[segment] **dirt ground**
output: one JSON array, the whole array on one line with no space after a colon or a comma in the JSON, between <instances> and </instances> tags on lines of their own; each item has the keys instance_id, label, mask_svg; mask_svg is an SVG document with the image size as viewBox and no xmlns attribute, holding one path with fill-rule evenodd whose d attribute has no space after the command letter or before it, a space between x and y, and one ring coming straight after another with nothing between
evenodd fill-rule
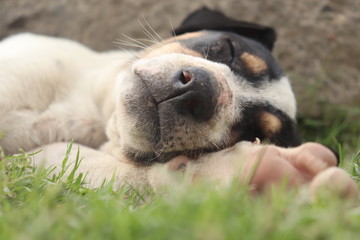
<instances>
[{"instance_id":1,"label":"dirt ground","mask_svg":"<svg viewBox=\"0 0 360 240\"><path fill-rule=\"evenodd\" d=\"M177 27L188 13L203 6L219 10L236 19L256 22L274 27L279 35L274 51L275 56L291 78L298 100L298 108L302 114L318 115L325 106L343 106L351 108L359 107L360 99L360 49L359 45L360 33L360 0L300 0L269 0L265 1L255 0L204 0L200 1L186 0L169 1L163 0L59 0L0 0L0 39L15 33L27 31L75 39L96 50L107 50L117 48L114 44L115 39L124 38L123 34L135 38L147 38L139 22L148 22L157 33L164 38L170 36L172 26Z\"/></svg>"}]
</instances>

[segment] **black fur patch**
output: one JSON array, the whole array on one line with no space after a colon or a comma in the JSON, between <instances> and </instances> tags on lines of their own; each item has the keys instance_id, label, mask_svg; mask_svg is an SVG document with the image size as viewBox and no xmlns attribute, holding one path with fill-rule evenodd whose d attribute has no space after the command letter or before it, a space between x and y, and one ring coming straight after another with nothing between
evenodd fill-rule
<instances>
[{"instance_id":1,"label":"black fur patch","mask_svg":"<svg viewBox=\"0 0 360 240\"><path fill-rule=\"evenodd\" d=\"M215 30L232 32L255 40L259 42L271 51L273 47L276 40L276 34L274 29L270 27L263 26L258 24L235 20L230 18L226 16L220 12L209 9L205 7L195 11L186 18L179 27L175 29L174 34L179 35L188 32L193 32L203 30Z\"/></svg>"},{"instance_id":2,"label":"black fur patch","mask_svg":"<svg viewBox=\"0 0 360 240\"><path fill-rule=\"evenodd\" d=\"M233 71L238 75L255 86L261 85L262 80L270 81L274 80L278 80L285 74L281 68L276 62L269 51L262 45L257 42L239 35L228 32L209 31L202 36L179 40L177 41L186 47L203 55L205 59L215 62L226 64ZM258 74L255 74L248 69L246 65L241 59L240 56L244 53L248 53L257 57L265 62L267 66L266 70Z\"/></svg>"},{"instance_id":3,"label":"black fur patch","mask_svg":"<svg viewBox=\"0 0 360 240\"><path fill-rule=\"evenodd\" d=\"M296 125L294 121L289 118L286 114L270 105L266 104L262 104L252 105L250 103L242 113L243 117L240 123L236 124L233 129L238 135L238 141L246 140L247 141L255 141L256 138L258 138L262 141L266 140L278 146L287 147L297 146L301 144L301 141L296 129ZM281 128L270 137L265 133L261 126L261 114L264 112L268 112L275 116L280 120L281 124Z\"/></svg>"}]
</instances>

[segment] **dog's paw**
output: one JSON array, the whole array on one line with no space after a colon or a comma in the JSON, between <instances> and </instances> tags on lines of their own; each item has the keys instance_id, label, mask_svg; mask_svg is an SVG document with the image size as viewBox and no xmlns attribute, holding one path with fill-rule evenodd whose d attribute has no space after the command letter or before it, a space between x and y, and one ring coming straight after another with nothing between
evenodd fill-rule
<instances>
[{"instance_id":1,"label":"dog's paw","mask_svg":"<svg viewBox=\"0 0 360 240\"><path fill-rule=\"evenodd\" d=\"M359 199L359 190L354 180L342 169L335 167L337 163L337 158L331 150L321 144L315 143L307 143L295 148L282 148L271 145L255 146L254 144L255 151L249 153L253 155L249 157L245 166L242 178L243 181L247 178L249 184L252 185L252 190L257 193L262 192L274 184L278 184L285 180L288 187L297 189L304 186L309 188L310 197L314 199L324 192L343 198L352 199Z\"/></svg>"},{"instance_id":2,"label":"dog's paw","mask_svg":"<svg viewBox=\"0 0 360 240\"><path fill-rule=\"evenodd\" d=\"M309 186L309 190L311 198L315 200L322 197L336 196L340 198L345 199L355 200L355 201L359 200L359 189L357 185L353 179L342 169L334 167L331 167L320 173L314 177Z\"/></svg>"},{"instance_id":3,"label":"dog's paw","mask_svg":"<svg viewBox=\"0 0 360 240\"><path fill-rule=\"evenodd\" d=\"M281 148L280 150L283 154L286 159L295 167L310 179L311 179L319 173L332 166L336 166L337 162L337 159L335 155L331 150L324 146L317 143L313 143L309 142L311 143L306 143L298 147L290 149L285 149Z\"/></svg>"},{"instance_id":4,"label":"dog's paw","mask_svg":"<svg viewBox=\"0 0 360 240\"><path fill-rule=\"evenodd\" d=\"M195 160L182 156L177 156L165 164L160 164L150 172L153 180L151 182L153 186L161 186L165 185L174 187L183 182L191 184L201 181L210 181L212 186L227 186L235 181L240 181L241 186L248 185L251 193L264 193L272 186L282 184L289 188L294 189L304 188L309 190L311 198L314 198L326 189L340 197L353 199L359 197L359 191L356 184L346 172L336 167L337 160L333 152L321 144L313 143L306 143L298 147L292 148L283 148L272 145L262 145L257 141L253 143L247 142L241 142L230 148L217 152L206 154Z\"/></svg>"}]
</instances>

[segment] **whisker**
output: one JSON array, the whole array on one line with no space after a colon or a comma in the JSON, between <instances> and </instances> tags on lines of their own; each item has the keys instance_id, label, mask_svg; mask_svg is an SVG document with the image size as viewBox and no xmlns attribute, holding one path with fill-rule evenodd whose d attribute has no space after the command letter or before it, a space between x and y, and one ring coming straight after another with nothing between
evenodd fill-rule
<instances>
[{"instance_id":1,"label":"whisker","mask_svg":"<svg viewBox=\"0 0 360 240\"><path fill-rule=\"evenodd\" d=\"M222 150L224 148L222 148L217 144L213 142L210 142L211 145L218 151Z\"/></svg>"},{"instance_id":2,"label":"whisker","mask_svg":"<svg viewBox=\"0 0 360 240\"><path fill-rule=\"evenodd\" d=\"M144 33L145 33L148 38L152 40L155 44L159 44L160 43L159 39L156 38L146 27L146 25L145 27L139 19L138 21L142 28ZM143 16L143 18L145 22L145 18Z\"/></svg>"},{"instance_id":3,"label":"whisker","mask_svg":"<svg viewBox=\"0 0 360 240\"><path fill-rule=\"evenodd\" d=\"M149 27L152 32L157 36L160 41L163 41L163 38L153 29L149 23L145 18L144 16L143 19L148 27Z\"/></svg>"},{"instance_id":4,"label":"whisker","mask_svg":"<svg viewBox=\"0 0 360 240\"><path fill-rule=\"evenodd\" d=\"M147 23L147 25L152 31L152 32L148 30L146 26L139 20L138 21L143 30L143 31L145 34L149 39L148 41L149 41L155 44L155 46L161 47L162 45L163 47L162 39L159 34L156 33L156 32L150 25L143 16L143 20ZM171 52L170 53L167 49L167 53L170 54ZM159 38L158 40L156 37L156 36ZM155 37L154 34L156 35Z\"/></svg>"},{"instance_id":5,"label":"whisker","mask_svg":"<svg viewBox=\"0 0 360 240\"><path fill-rule=\"evenodd\" d=\"M154 41L156 40L141 38L137 39L140 41L147 42L155 44L160 44L160 42Z\"/></svg>"},{"instance_id":6,"label":"whisker","mask_svg":"<svg viewBox=\"0 0 360 240\"><path fill-rule=\"evenodd\" d=\"M132 55L135 59L139 59L140 58L138 54L135 53L137 52L131 51L129 49L116 45L116 47L120 49L122 51L124 51ZM129 63L133 62L133 59L128 59L128 60L124 62Z\"/></svg>"},{"instance_id":7,"label":"whisker","mask_svg":"<svg viewBox=\"0 0 360 240\"><path fill-rule=\"evenodd\" d=\"M114 44L118 47L122 46L133 47L142 49L146 49L146 47L144 47L144 46L133 43L128 42L119 40L115 41L114 40Z\"/></svg>"},{"instance_id":8,"label":"whisker","mask_svg":"<svg viewBox=\"0 0 360 240\"><path fill-rule=\"evenodd\" d=\"M127 60L122 59L120 59L126 63L131 63L134 61L134 57L136 59L139 59L139 54L138 56L137 51L131 50L127 48L121 46L121 45L128 46L128 43L130 42L126 42L119 39L116 39L111 42L114 46L120 50L129 54L132 55L133 58L127 58ZM131 47L136 47L140 48L140 46L133 46Z\"/></svg>"},{"instance_id":9,"label":"whisker","mask_svg":"<svg viewBox=\"0 0 360 240\"><path fill-rule=\"evenodd\" d=\"M130 37L125 34L122 34L122 35L131 41L133 41L133 42L138 44L139 45L143 46L145 48L149 47L148 46L142 42L136 39Z\"/></svg>"},{"instance_id":10,"label":"whisker","mask_svg":"<svg viewBox=\"0 0 360 240\"><path fill-rule=\"evenodd\" d=\"M169 22L171 30L175 39L177 40L177 36L175 32L175 30L172 23L171 19L169 17Z\"/></svg>"},{"instance_id":11,"label":"whisker","mask_svg":"<svg viewBox=\"0 0 360 240\"><path fill-rule=\"evenodd\" d=\"M132 47L143 49L144 49L144 47L140 45L133 43L121 41L119 40L120 41L116 41L113 43L117 46L121 46Z\"/></svg>"},{"instance_id":12,"label":"whisker","mask_svg":"<svg viewBox=\"0 0 360 240\"><path fill-rule=\"evenodd\" d=\"M131 41L138 44L139 45L143 46L145 48L150 47L144 43L139 40L141 39L136 39L128 36L124 34L122 34L122 35Z\"/></svg>"},{"instance_id":13,"label":"whisker","mask_svg":"<svg viewBox=\"0 0 360 240\"><path fill-rule=\"evenodd\" d=\"M205 59L207 59L209 55L210 50L210 46L208 44L207 47L207 49L206 53L204 49L203 52L205 56Z\"/></svg>"},{"instance_id":14,"label":"whisker","mask_svg":"<svg viewBox=\"0 0 360 240\"><path fill-rule=\"evenodd\" d=\"M176 42L180 44L180 41L178 40L178 36L176 35L175 30L172 23L171 19L169 17L169 24L174 37L173 38L175 41ZM184 52L183 53L182 48L180 48L180 54L183 54Z\"/></svg>"},{"instance_id":15,"label":"whisker","mask_svg":"<svg viewBox=\"0 0 360 240\"><path fill-rule=\"evenodd\" d=\"M176 35L175 30L172 23L171 19L169 17L169 22L171 30L174 36L175 42L179 43L180 45L179 39L178 41L178 36ZM183 54L183 52L181 48L180 49L180 53Z\"/></svg>"}]
</instances>

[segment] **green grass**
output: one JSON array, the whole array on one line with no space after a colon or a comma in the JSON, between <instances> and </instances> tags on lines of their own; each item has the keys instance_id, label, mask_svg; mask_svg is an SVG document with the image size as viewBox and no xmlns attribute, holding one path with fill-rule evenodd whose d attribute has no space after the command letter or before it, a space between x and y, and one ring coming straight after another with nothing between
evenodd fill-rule
<instances>
[{"instance_id":1,"label":"green grass","mask_svg":"<svg viewBox=\"0 0 360 240\"><path fill-rule=\"evenodd\" d=\"M313 141L321 143L344 155L341 159L342 161L341 166L346 168L349 170L353 165L353 160L355 156L360 150L360 108L343 109L343 108L324 106L321 113L318 118L311 118L299 115L298 119L299 131L302 135L303 141Z\"/></svg>"},{"instance_id":2,"label":"green grass","mask_svg":"<svg viewBox=\"0 0 360 240\"><path fill-rule=\"evenodd\" d=\"M110 184L96 190L87 189L83 185L83 176L75 173L64 179L63 172L56 176L52 176L52 169L33 169L25 156L13 157L3 155L0 164L0 239L159 239L321 239L358 239L360 235L360 208L335 198L322 198L315 202L310 203L302 198L300 192L290 191L278 187L261 197L252 197L247 194L245 188L234 187L220 191L214 190L211 186L204 184L190 187L186 192L172 192L167 195L155 195L152 191L140 192L130 186L125 186L118 191L113 191ZM337 114L335 118L312 119L301 117L299 121L304 140L315 140L342 150L342 165L359 181L360 151L360 127L353 120L353 116ZM74 171L67 168L65 156L63 170Z\"/></svg>"}]
</instances>

